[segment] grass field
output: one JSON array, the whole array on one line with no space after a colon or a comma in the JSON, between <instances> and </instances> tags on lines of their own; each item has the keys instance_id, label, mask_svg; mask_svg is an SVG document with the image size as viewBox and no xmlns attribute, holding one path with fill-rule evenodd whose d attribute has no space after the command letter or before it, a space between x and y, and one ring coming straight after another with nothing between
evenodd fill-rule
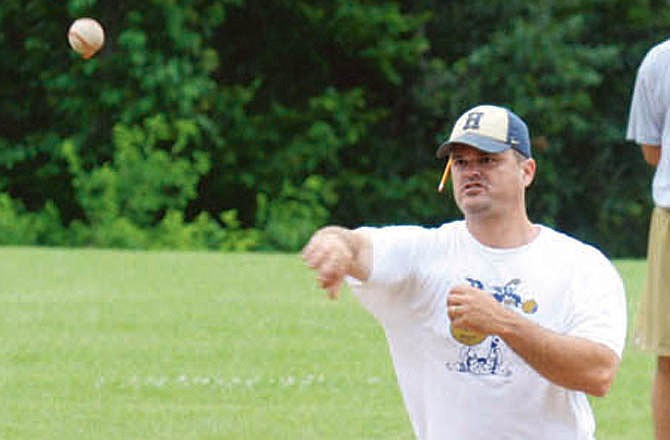
<instances>
[{"instance_id":1,"label":"grass field","mask_svg":"<svg viewBox=\"0 0 670 440\"><path fill-rule=\"evenodd\" d=\"M296 255L271 254L164 253L0 247L0 439L412 439L411 430L397 389L383 334L375 321L346 293L338 304L325 299ZM652 357L628 346L621 369L610 396L593 400L601 439L651 439L649 388L653 366ZM642 284L644 262L620 261L616 263L627 284L631 314Z\"/></svg>"}]
</instances>

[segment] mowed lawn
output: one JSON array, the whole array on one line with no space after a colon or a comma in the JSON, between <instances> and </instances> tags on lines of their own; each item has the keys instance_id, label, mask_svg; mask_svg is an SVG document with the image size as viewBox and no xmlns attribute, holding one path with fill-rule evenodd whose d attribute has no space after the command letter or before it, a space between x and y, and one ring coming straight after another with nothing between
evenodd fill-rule
<instances>
[{"instance_id":1,"label":"mowed lawn","mask_svg":"<svg viewBox=\"0 0 670 440\"><path fill-rule=\"evenodd\" d=\"M0 248L0 439L412 439L412 433L395 381L382 330L347 292L338 303L326 300L297 255L69 250L38 248ZM649 391L654 359L629 346L610 396L593 400L601 439L651 439ZM644 261L619 261L618 266L628 286L630 310L633 314L644 277Z\"/></svg>"}]
</instances>

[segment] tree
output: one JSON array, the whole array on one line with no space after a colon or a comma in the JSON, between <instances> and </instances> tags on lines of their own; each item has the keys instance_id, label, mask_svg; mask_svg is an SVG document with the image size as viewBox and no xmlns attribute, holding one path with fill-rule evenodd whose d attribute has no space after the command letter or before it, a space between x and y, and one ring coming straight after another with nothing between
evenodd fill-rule
<instances>
[{"instance_id":1,"label":"tree","mask_svg":"<svg viewBox=\"0 0 670 440\"><path fill-rule=\"evenodd\" d=\"M665 8L650 8L649 1L501 1L259 0L108 2L70 0L59 7L43 0L24 1L6 0L0 6L0 171L0 233L6 242L19 243L137 247L206 247L218 249L298 249L316 227L326 224L438 223L460 215L448 196L441 198L434 193L443 164L434 159L434 152L461 111L485 101L509 106L529 122L540 169L529 197L531 217L596 243L615 256L643 256L650 199L648 187L650 176L636 149L622 141L634 71L646 50L663 37L670 20ZM67 48L65 33L73 18L88 15L99 19L107 31L105 48L91 60L83 61Z\"/></svg>"}]
</instances>

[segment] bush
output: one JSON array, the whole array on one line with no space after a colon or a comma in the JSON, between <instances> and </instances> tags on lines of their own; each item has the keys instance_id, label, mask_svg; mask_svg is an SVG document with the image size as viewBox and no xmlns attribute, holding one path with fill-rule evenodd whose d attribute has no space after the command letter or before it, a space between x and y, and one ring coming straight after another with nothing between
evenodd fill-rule
<instances>
[{"instance_id":1,"label":"bush","mask_svg":"<svg viewBox=\"0 0 670 440\"><path fill-rule=\"evenodd\" d=\"M62 245L66 239L66 234L61 222L57 209L52 203L48 203L42 211L28 213L19 201L12 199L7 193L0 193L0 245L36 245L40 244L55 245Z\"/></svg>"},{"instance_id":2,"label":"bush","mask_svg":"<svg viewBox=\"0 0 670 440\"><path fill-rule=\"evenodd\" d=\"M222 225L213 220L207 213L200 213L193 222L185 223L183 216L179 211L169 211L156 228L152 229L150 235L150 248L180 249L205 249L227 251L247 251L256 249L259 245L261 235L259 231L252 229L242 230L237 219L235 210L227 211L221 214L220 218Z\"/></svg>"},{"instance_id":3,"label":"bush","mask_svg":"<svg viewBox=\"0 0 670 440\"><path fill-rule=\"evenodd\" d=\"M258 200L259 223L265 226L263 230L266 242L271 248L287 251L295 251L301 248L316 229L326 224L330 216L329 208L337 201L337 196L332 188L332 184L328 184L325 179L319 176L309 176L300 187L296 187L286 181L278 198L271 201L265 194L260 194Z\"/></svg>"}]
</instances>

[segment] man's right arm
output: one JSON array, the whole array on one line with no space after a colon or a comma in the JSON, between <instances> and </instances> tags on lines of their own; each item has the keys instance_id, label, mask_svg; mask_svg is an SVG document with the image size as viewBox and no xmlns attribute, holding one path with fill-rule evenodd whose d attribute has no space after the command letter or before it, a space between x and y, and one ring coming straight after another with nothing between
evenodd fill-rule
<instances>
[{"instance_id":1,"label":"man's right arm","mask_svg":"<svg viewBox=\"0 0 670 440\"><path fill-rule=\"evenodd\" d=\"M661 149L659 145L642 144L641 146L643 155L646 162L653 167L657 166L660 160Z\"/></svg>"},{"instance_id":2,"label":"man's right arm","mask_svg":"<svg viewBox=\"0 0 670 440\"><path fill-rule=\"evenodd\" d=\"M328 226L317 230L302 251L302 257L306 264L316 272L318 281L321 287L327 290L331 299L338 298L340 288L345 276L349 275L361 281L365 281L369 278L372 268L372 243L369 237L362 231L349 229L337 226Z\"/></svg>"}]
</instances>

